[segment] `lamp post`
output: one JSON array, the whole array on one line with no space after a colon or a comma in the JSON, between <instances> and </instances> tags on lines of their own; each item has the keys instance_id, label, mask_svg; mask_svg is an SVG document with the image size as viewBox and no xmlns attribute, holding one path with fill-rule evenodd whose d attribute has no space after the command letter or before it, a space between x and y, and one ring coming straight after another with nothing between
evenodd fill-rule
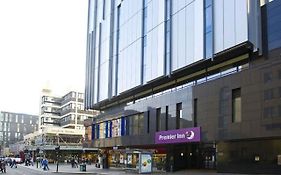
<instances>
[{"instance_id":1,"label":"lamp post","mask_svg":"<svg viewBox=\"0 0 281 175\"><path fill-rule=\"evenodd\" d=\"M57 147L55 148L57 160L57 165L56 172L58 172L59 160L59 154L60 150L59 141L59 135L57 132Z\"/></svg>"},{"instance_id":2,"label":"lamp post","mask_svg":"<svg viewBox=\"0 0 281 175\"><path fill-rule=\"evenodd\" d=\"M59 147L58 145L55 149L57 158L57 163L56 172L58 172L59 160L59 159L60 145Z\"/></svg>"}]
</instances>

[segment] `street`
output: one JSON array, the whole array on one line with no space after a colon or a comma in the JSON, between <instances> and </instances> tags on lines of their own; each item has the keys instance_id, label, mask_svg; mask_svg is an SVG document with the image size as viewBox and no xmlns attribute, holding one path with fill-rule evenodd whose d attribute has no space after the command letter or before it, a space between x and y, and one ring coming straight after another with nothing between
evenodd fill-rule
<instances>
[{"instance_id":1,"label":"street","mask_svg":"<svg viewBox=\"0 0 281 175\"><path fill-rule=\"evenodd\" d=\"M10 168L8 165L6 168L6 175L39 175L43 174L42 175L47 173L48 174L52 174L49 172L42 172L34 170L20 166L17 166L17 168Z\"/></svg>"},{"instance_id":2,"label":"street","mask_svg":"<svg viewBox=\"0 0 281 175\"><path fill-rule=\"evenodd\" d=\"M80 174L78 175L88 174L86 175L107 174L105 173L99 173L89 172L83 173L78 171L80 170L78 168L71 171L71 168L70 170L66 169L69 167L61 165L59 170L64 172L58 173L54 172L56 167L54 166L56 165L52 164L49 165L50 169L49 171L44 171L39 168L38 170L36 167L30 166L18 165L17 168L11 168L8 166L6 166L6 175L35 175L52 174L58 175L75 174ZM116 174L120 174L118 173L113 173ZM3 174L5 174L4 172Z\"/></svg>"},{"instance_id":3,"label":"street","mask_svg":"<svg viewBox=\"0 0 281 175\"><path fill-rule=\"evenodd\" d=\"M6 175L40 175L51 174L60 175L64 175L67 173L55 173L51 171L47 171L43 172L42 170L42 172L37 170L34 170L30 168L22 166L17 166L17 168L11 168L7 166L6 169ZM84 175L82 174L80 173L80 175ZM94 174L96 173L92 173L90 174ZM3 175L5 174L4 172Z\"/></svg>"}]
</instances>

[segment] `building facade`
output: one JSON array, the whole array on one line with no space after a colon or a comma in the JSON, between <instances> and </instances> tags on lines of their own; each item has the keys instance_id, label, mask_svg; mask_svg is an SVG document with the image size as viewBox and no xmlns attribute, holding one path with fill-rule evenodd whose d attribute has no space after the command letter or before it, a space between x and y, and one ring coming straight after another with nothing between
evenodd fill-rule
<instances>
[{"instance_id":1,"label":"building facade","mask_svg":"<svg viewBox=\"0 0 281 175\"><path fill-rule=\"evenodd\" d=\"M92 118L95 113L95 111L91 110L84 110L84 94L79 92L76 92L72 91L68 93L61 97L56 97L52 95L51 90L47 89L43 89L42 93L40 115L40 121L39 128L42 128L41 129L46 127L59 126L63 128L76 129L81 130L85 130L83 123L84 119Z\"/></svg>"},{"instance_id":2,"label":"building facade","mask_svg":"<svg viewBox=\"0 0 281 175\"><path fill-rule=\"evenodd\" d=\"M281 169L281 151L280 74L281 64L280 60L281 38L279 34L281 30L280 12L281 6L281 1L207 0L169 0L161 1L155 0L133 1L128 0L118 1L94 1L90 0L89 3L85 103L86 108L95 109L102 111L92 124L87 126L88 131L92 129L90 145L102 148L110 167L119 164L130 164L130 167L137 167L138 154L126 154L131 149L151 151L153 155L153 167L167 171L173 171L188 168L199 168L216 169L220 172L257 173L279 173Z\"/></svg>"},{"instance_id":3,"label":"building facade","mask_svg":"<svg viewBox=\"0 0 281 175\"><path fill-rule=\"evenodd\" d=\"M0 139L1 145L3 148L20 141L23 141L25 135L33 132L37 130L38 130L38 121L39 117L37 115L33 115L20 113L15 113L11 112L1 111L0 114Z\"/></svg>"},{"instance_id":4,"label":"building facade","mask_svg":"<svg viewBox=\"0 0 281 175\"><path fill-rule=\"evenodd\" d=\"M96 111L92 110L84 110L84 94L79 92L72 91L62 96L54 96L51 90L46 88L42 90L42 94L40 106L40 120L38 127L40 128L37 131L24 136L25 147L24 148L33 153L34 158L35 160L35 156L46 156L52 161L56 160L56 156L54 151L56 146L60 146L62 152L61 153L62 156L67 159L71 159L71 156L77 156L81 157L82 151L85 134L84 119L92 120L97 113ZM87 149L87 151L95 151L95 149Z\"/></svg>"}]
</instances>

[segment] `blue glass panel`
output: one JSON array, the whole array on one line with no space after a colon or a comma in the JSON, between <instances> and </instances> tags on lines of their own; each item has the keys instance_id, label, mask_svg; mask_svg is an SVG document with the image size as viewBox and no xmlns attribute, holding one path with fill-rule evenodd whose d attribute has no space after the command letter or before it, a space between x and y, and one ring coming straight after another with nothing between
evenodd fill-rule
<instances>
[{"instance_id":1,"label":"blue glass panel","mask_svg":"<svg viewBox=\"0 0 281 175\"><path fill-rule=\"evenodd\" d=\"M95 138L95 124L93 124L92 127L92 136L91 137L93 141Z\"/></svg>"},{"instance_id":2,"label":"blue glass panel","mask_svg":"<svg viewBox=\"0 0 281 175\"><path fill-rule=\"evenodd\" d=\"M166 53L170 53L170 41L171 43L170 38L170 32L167 32L166 35Z\"/></svg>"},{"instance_id":3,"label":"blue glass panel","mask_svg":"<svg viewBox=\"0 0 281 175\"><path fill-rule=\"evenodd\" d=\"M112 135L112 121L110 121L110 128L109 132L110 130L109 136L111 139Z\"/></svg>"},{"instance_id":4,"label":"blue glass panel","mask_svg":"<svg viewBox=\"0 0 281 175\"><path fill-rule=\"evenodd\" d=\"M100 132L99 134L100 128L98 123L96 126L97 130L96 133L97 137L95 138L99 139Z\"/></svg>"},{"instance_id":5,"label":"blue glass panel","mask_svg":"<svg viewBox=\"0 0 281 175\"><path fill-rule=\"evenodd\" d=\"M205 35L205 51L206 57L204 58L210 58L212 57L213 49L212 36L212 32L209 32L209 33Z\"/></svg>"},{"instance_id":6,"label":"blue glass panel","mask_svg":"<svg viewBox=\"0 0 281 175\"><path fill-rule=\"evenodd\" d=\"M122 117L121 120L121 136L124 136L126 132L125 125L125 117Z\"/></svg>"},{"instance_id":7,"label":"blue glass panel","mask_svg":"<svg viewBox=\"0 0 281 175\"><path fill-rule=\"evenodd\" d=\"M205 0L205 7L211 6L212 4L212 0Z\"/></svg>"},{"instance_id":8,"label":"blue glass panel","mask_svg":"<svg viewBox=\"0 0 281 175\"><path fill-rule=\"evenodd\" d=\"M212 8L211 6L205 9L205 33L211 32L212 30Z\"/></svg>"},{"instance_id":9,"label":"blue glass panel","mask_svg":"<svg viewBox=\"0 0 281 175\"><path fill-rule=\"evenodd\" d=\"M108 130L108 121L106 121L105 124L105 138L108 138L108 133L109 135Z\"/></svg>"}]
</instances>

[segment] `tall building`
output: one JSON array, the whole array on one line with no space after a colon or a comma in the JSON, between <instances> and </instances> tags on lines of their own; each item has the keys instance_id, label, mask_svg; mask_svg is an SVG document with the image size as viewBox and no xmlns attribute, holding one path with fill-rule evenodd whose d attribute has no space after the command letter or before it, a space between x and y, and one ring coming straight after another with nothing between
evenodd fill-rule
<instances>
[{"instance_id":1,"label":"tall building","mask_svg":"<svg viewBox=\"0 0 281 175\"><path fill-rule=\"evenodd\" d=\"M92 119L96 111L90 110L84 110L84 94L79 92L72 91L68 93L61 97L53 96L51 90L47 89L43 89L42 92L41 104L40 113L40 121L39 128L43 128L55 126L59 126L63 128L76 129L81 130L85 130L83 123L84 120L89 118Z\"/></svg>"},{"instance_id":2,"label":"tall building","mask_svg":"<svg viewBox=\"0 0 281 175\"><path fill-rule=\"evenodd\" d=\"M91 124L86 124L88 137L91 136L91 145L100 148L110 166L115 166L117 162L121 165L137 168L138 152L151 152L153 156L153 168L171 171L190 168L215 169L219 172L262 173L281 173L281 104L280 100L281 72L280 52L281 48L281 20L281 1L233 0L140 0L136 1L128 0L89 0L87 43L85 105L86 109L93 109L102 111Z\"/></svg>"},{"instance_id":3,"label":"tall building","mask_svg":"<svg viewBox=\"0 0 281 175\"><path fill-rule=\"evenodd\" d=\"M30 134L26 135L24 138L25 149L29 151L34 152L33 156L40 154L45 156L52 161L56 159L56 155L54 151L55 147L60 146L61 152L65 159L69 159L73 156L81 156L82 152L82 148L84 140L85 134L84 119L92 120L97 113L97 111L84 109L84 94L79 92L72 91L62 96L53 96L51 89L43 89L42 91L41 104L40 102L39 130ZM96 149L86 149L86 151L96 151Z\"/></svg>"},{"instance_id":4,"label":"tall building","mask_svg":"<svg viewBox=\"0 0 281 175\"><path fill-rule=\"evenodd\" d=\"M11 112L1 111L0 114L0 144L2 148L7 147L10 145L19 141L23 141L24 137L24 135L31 133L37 130L38 130L38 117L37 115L33 115L20 113L15 113Z\"/></svg>"}]
</instances>

